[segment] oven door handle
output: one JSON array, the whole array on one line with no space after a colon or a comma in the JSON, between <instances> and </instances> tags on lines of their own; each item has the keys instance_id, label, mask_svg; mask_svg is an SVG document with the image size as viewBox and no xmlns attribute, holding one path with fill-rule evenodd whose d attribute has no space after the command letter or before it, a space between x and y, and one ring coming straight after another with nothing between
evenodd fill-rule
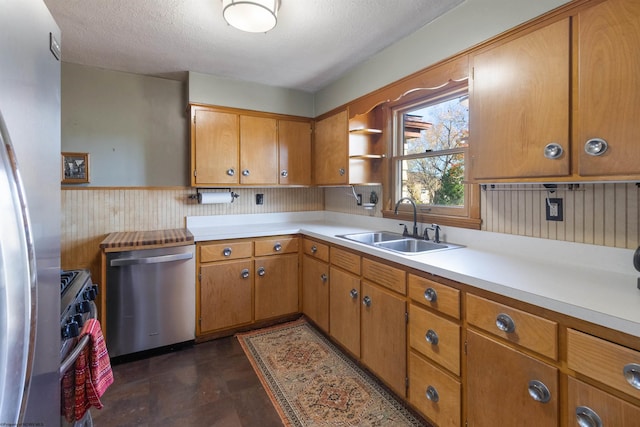
<instances>
[{"instance_id":1,"label":"oven door handle","mask_svg":"<svg viewBox=\"0 0 640 427\"><path fill-rule=\"evenodd\" d=\"M126 258L114 259L110 261L110 266L114 267L131 265L148 264L170 262L182 260L193 259L193 253L179 253L177 254L164 255L149 257L140 257Z\"/></svg>"},{"instance_id":2,"label":"oven door handle","mask_svg":"<svg viewBox=\"0 0 640 427\"><path fill-rule=\"evenodd\" d=\"M87 334L81 338L70 354L64 359L60 366L59 375L61 379L66 371L74 364L82 351L89 343L91 337ZM89 301L90 303L90 319L97 319L97 307L93 301Z\"/></svg>"}]
</instances>

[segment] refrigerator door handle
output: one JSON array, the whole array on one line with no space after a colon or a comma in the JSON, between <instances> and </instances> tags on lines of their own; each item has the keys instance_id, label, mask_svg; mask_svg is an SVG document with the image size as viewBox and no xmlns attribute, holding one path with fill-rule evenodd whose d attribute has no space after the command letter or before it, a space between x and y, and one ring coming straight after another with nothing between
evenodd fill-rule
<instances>
[{"instance_id":1,"label":"refrigerator door handle","mask_svg":"<svg viewBox=\"0 0 640 427\"><path fill-rule=\"evenodd\" d=\"M0 402L0 420L13 425L21 425L24 418L34 356L36 326L37 280L34 249L30 228L28 210L15 154L3 116L0 111L0 196L0 209L3 213L3 219L0 223L0 298Z\"/></svg>"}]
</instances>

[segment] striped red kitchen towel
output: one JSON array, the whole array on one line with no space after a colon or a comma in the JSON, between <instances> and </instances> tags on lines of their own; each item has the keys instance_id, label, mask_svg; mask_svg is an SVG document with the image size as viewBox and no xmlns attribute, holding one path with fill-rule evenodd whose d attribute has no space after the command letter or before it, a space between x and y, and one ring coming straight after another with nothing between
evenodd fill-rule
<instances>
[{"instance_id":1,"label":"striped red kitchen towel","mask_svg":"<svg viewBox=\"0 0 640 427\"><path fill-rule=\"evenodd\" d=\"M95 319L90 319L85 324L79 338L89 334L89 343L80 353L75 363L74 369L70 369L63 379L62 389L63 393L63 414L68 421L80 420L91 406L101 409L103 405L99 399L113 382L113 374L104 338L99 321ZM75 376L73 393L70 393L71 373Z\"/></svg>"}]
</instances>

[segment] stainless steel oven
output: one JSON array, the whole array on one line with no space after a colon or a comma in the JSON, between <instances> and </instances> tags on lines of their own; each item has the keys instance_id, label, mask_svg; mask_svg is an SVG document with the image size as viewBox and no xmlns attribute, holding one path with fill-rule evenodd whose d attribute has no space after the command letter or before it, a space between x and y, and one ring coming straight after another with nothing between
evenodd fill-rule
<instances>
[{"instance_id":1,"label":"stainless steel oven","mask_svg":"<svg viewBox=\"0 0 640 427\"><path fill-rule=\"evenodd\" d=\"M98 286L92 283L90 272L86 269L61 271L60 278L61 305L60 322L61 339L60 354L60 366L59 373L61 382L64 376L70 369L74 369L75 363L82 350L89 344L89 334L79 338L83 325L91 318L97 318L97 309L94 301L98 293ZM61 420L61 426L88 427L93 426L90 410L85 415L81 420L69 422L62 416ZM64 408L64 398L62 397L62 405ZM61 395L64 391L61 384Z\"/></svg>"}]
</instances>

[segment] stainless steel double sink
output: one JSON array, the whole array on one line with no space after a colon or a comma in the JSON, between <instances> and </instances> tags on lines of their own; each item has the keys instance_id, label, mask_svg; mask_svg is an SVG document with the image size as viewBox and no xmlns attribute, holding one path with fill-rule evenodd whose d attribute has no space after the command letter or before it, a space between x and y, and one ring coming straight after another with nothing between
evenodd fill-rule
<instances>
[{"instance_id":1,"label":"stainless steel double sink","mask_svg":"<svg viewBox=\"0 0 640 427\"><path fill-rule=\"evenodd\" d=\"M384 231L356 233L335 236L368 245L378 248L404 254L421 254L427 252L439 251L460 248L464 246L449 243L429 241L401 235L403 234Z\"/></svg>"}]
</instances>

